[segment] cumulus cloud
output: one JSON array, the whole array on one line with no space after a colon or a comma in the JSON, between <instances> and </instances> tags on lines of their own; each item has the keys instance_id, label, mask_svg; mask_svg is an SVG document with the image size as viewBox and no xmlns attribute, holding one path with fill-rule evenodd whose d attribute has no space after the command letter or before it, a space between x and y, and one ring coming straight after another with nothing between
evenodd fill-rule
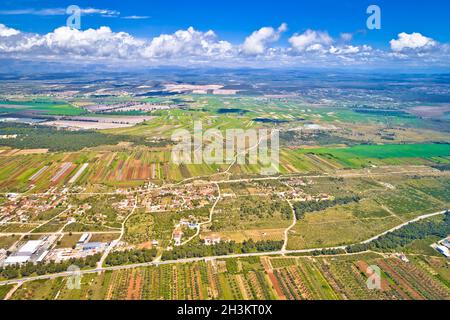
<instances>
[{"instance_id":1,"label":"cumulus cloud","mask_svg":"<svg viewBox=\"0 0 450 320\"><path fill-rule=\"evenodd\" d=\"M254 32L249 36L245 40L242 46L242 53L249 55L260 55L265 53L267 45L274 42L278 41L280 37L283 32L287 31L287 25L288 24L284 23L279 26L277 30L272 27L264 27Z\"/></svg>"},{"instance_id":2,"label":"cumulus cloud","mask_svg":"<svg viewBox=\"0 0 450 320\"><path fill-rule=\"evenodd\" d=\"M312 30L308 29L302 34L296 34L289 39L289 42L294 50L298 52L313 51L319 51L324 50L324 48L329 46L333 43L333 39L327 32L317 31Z\"/></svg>"},{"instance_id":3,"label":"cumulus cloud","mask_svg":"<svg viewBox=\"0 0 450 320\"><path fill-rule=\"evenodd\" d=\"M79 56L83 56L123 58L131 58L135 56L137 51L146 43L136 39L127 33L123 32L114 33L109 27L101 27L98 29L90 29L83 31L67 27L60 27L53 32L46 35L36 44L48 50L52 53L57 54L65 54Z\"/></svg>"},{"instance_id":4,"label":"cumulus cloud","mask_svg":"<svg viewBox=\"0 0 450 320\"><path fill-rule=\"evenodd\" d=\"M0 24L0 37L8 37L20 34L20 31L16 30L15 29L6 27L4 24Z\"/></svg>"},{"instance_id":5,"label":"cumulus cloud","mask_svg":"<svg viewBox=\"0 0 450 320\"><path fill-rule=\"evenodd\" d=\"M301 34L295 34L289 39L290 47L269 45L278 40L287 27L284 23L277 29L266 27L253 32L242 45L235 45L219 38L213 30L201 31L190 27L185 30L179 30L171 34L163 34L150 39L141 39L125 32L115 32L108 27L101 27L97 29L78 30L67 27L60 27L49 33L43 35L23 32L0 24L0 58L7 58L55 61L103 62L116 65L132 63L139 65L172 65L241 66L258 67L281 66L306 66L311 65L329 67L348 65L360 65L365 67L371 65L402 64L419 65L440 65L449 66L450 47L418 34L400 34L398 39L391 41L392 51L375 49L367 45L355 45L343 40L341 35L336 41L325 31L308 30Z\"/></svg>"},{"instance_id":6,"label":"cumulus cloud","mask_svg":"<svg viewBox=\"0 0 450 320\"><path fill-rule=\"evenodd\" d=\"M152 59L165 58L208 57L218 59L222 58L231 52L233 46L228 42L219 40L213 31L201 32L191 27L186 30L180 30L172 34L164 34L154 38L150 41L136 38L126 32L114 32L108 27L102 27L95 29L79 30L67 27L61 27L46 35L23 34L8 41L0 40L0 53L17 53L51 57L67 57L87 59L105 58L120 59ZM0 34L14 34L12 30L0 24Z\"/></svg>"},{"instance_id":7,"label":"cumulus cloud","mask_svg":"<svg viewBox=\"0 0 450 320\"><path fill-rule=\"evenodd\" d=\"M190 27L186 30L180 30L172 34L164 34L153 39L145 48L143 52L143 57L154 58L163 57L186 56L196 56L217 57L221 57L232 50L232 46L229 42L218 40L216 34L211 30L204 32L198 31L191 27Z\"/></svg>"},{"instance_id":8,"label":"cumulus cloud","mask_svg":"<svg viewBox=\"0 0 450 320\"><path fill-rule=\"evenodd\" d=\"M417 33L408 34L404 32L398 35L398 39L394 39L390 41L390 45L393 52L402 52L410 50L417 50L421 51L430 49L436 46L437 42L432 39L422 35L423 34Z\"/></svg>"}]
</instances>

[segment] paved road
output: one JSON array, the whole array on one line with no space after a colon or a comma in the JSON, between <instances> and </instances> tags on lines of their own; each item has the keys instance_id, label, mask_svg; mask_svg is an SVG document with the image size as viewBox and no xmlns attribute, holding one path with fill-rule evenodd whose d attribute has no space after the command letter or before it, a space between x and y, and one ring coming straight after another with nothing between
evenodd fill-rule
<instances>
[{"instance_id":1,"label":"paved road","mask_svg":"<svg viewBox=\"0 0 450 320\"><path fill-rule=\"evenodd\" d=\"M188 263L218 259L224 259L237 258L261 256L282 255L288 254L311 253L320 250L332 250L345 249L348 245L342 246L326 248L320 248L297 250L283 250L271 252L264 252L241 254L236 254L224 256L201 257L176 260L135 264L110 267L99 267L95 269L83 270L79 272L82 274L92 274L107 271L131 269L134 268L183 263ZM35 280L52 279L74 275L72 272L57 273L59 274L37 276L11 280L1 281L0 285L17 284ZM426 219L434 216L446 214L447 210L439 212L423 215L401 225L380 234L366 241L360 242L361 245L377 239L383 235L396 230L411 223Z\"/></svg>"}]
</instances>

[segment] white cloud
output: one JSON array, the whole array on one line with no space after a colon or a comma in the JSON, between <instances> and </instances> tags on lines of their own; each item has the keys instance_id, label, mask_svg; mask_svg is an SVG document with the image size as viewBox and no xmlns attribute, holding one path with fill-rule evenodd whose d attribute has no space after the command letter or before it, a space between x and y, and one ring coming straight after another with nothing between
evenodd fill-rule
<instances>
[{"instance_id":1,"label":"white cloud","mask_svg":"<svg viewBox=\"0 0 450 320\"><path fill-rule=\"evenodd\" d=\"M430 38L426 37L419 33L408 34L404 32L398 35L398 39L394 39L390 41L391 49L395 52L401 52L409 50L425 50L430 49L436 46L437 42Z\"/></svg>"},{"instance_id":2,"label":"white cloud","mask_svg":"<svg viewBox=\"0 0 450 320\"><path fill-rule=\"evenodd\" d=\"M333 43L333 39L331 37L327 32L317 31L312 30L308 29L302 34L296 34L289 39L289 42L294 50L298 52L313 51L318 51L323 50L325 46L329 46Z\"/></svg>"},{"instance_id":3,"label":"white cloud","mask_svg":"<svg viewBox=\"0 0 450 320\"><path fill-rule=\"evenodd\" d=\"M20 34L20 31L16 30L15 29L6 27L4 24L0 24L0 37L8 37Z\"/></svg>"},{"instance_id":4,"label":"white cloud","mask_svg":"<svg viewBox=\"0 0 450 320\"><path fill-rule=\"evenodd\" d=\"M287 24L283 22L277 30L271 27L264 27L254 32L249 36L245 40L242 46L242 53L249 55L259 55L264 54L266 50L266 46L270 43L278 41L280 37L283 32L287 31Z\"/></svg>"},{"instance_id":5,"label":"white cloud","mask_svg":"<svg viewBox=\"0 0 450 320\"><path fill-rule=\"evenodd\" d=\"M287 27L284 23L277 29L266 27L254 32L242 45L234 45L218 37L214 31L200 31L191 27L185 30L179 30L171 34L163 34L151 39L140 39L124 32L114 32L108 27L101 27L97 29L79 30L62 27L44 35L21 32L0 24L0 58L10 58L43 61L100 62L119 66L133 64L145 66L166 65L190 66L199 65L209 66L258 67L289 66L307 66L336 67L346 65L372 66L393 65L440 65L449 66L450 47L446 44L440 44L429 38L413 36L414 41L400 34L398 40L393 40L393 51L375 49L367 45L354 45L339 39L335 41L327 32L308 30L302 34L296 34L289 39L290 47L269 45L279 39L282 32L286 31ZM425 48L434 48L426 51Z\"/></svg>"},{"instance_id":6,"label":"white cloud","mask_svg":"<svg viewBox=\"0 0 450 320\"><path fill-rule=\"evenodd\" d=\"M197 31L192 27L190 27L186 30L180 30L171 35L165 34L161 35L153 39L145 48L142 55L147 58L171 57L178 56L182 57L191 56L203 56L215 58L221 58L232 50L232 45L226 41L219 41L215 33L211 30L205 32Z\"/></svg>"},{"instance_id":7,"label":"white cloud","mask_svg":"<svg viewBox=\"0 0 450 320\"><path fill-rule=\"evenodd\" d=\"M341 33L340 36L343 41L348 42L352 40L353 38L353 34L351 33Z\"/></svg>"},{"instance_id":8,"label":"white cloud","mask_svg":"<svg viewBox=\"0 0 450 320\"><path fill-rule=\"evenodd\" d=\"M148 59L200 57L208 57L212 59L220 59L231 53L233 47L229 42L218 40L216 35L213 31L201 32L191 27L186 30L180 30L172 34L164 34L154 38L150 41L138 39L125 32L114 32L108 27L101 27L97 29L79 30L67 27L61 27L45 35L24 34L14 41L0 41L0 52L9 53L15 52L32 54L50 57L68 57L88 59L102 58L123 59ZM5 30L13 30L5 27Z\"/></svg>"},{"instance_id":9,"label":"white cloud","mask_svg":"<svg viewBox=\"0 0 450 320\"><path fill-rule=\"evenodd\" d=\"M90 29L83 31L78 30L67 27L60 27L53 32L48 34L43 37L42 45L52 53L75 55L76 56L84 56L122 58L133 58L136 54L136 50L139 50L146 42L139 40L124 32L115 33L108 27L101 27L98 29Z\"/></svg>"},{"instance_id":10,"label":"white cloud","mask_svg":"<svg viewBox=\"0 0 450 320\"><path fill-rule=\"evenodd\" d=\"M131 20L143 20L148 19L151 17L149 16L143 16L134 15L130 16L126 16L122 18L124 19Z\"/></svg>"},{"instance_id":11,"label":"white cloud","mask_svg":"<svg viewBox=\"0 0 450 320\"><path fill-rule=\"evenodd\" d=\"M349 45L347 46L341 47L337 47L331 46L330 50L328 51L332 54L338 55L355 54L360 52L361 51L360 47L356 46Z\"/></svg>"},{"instance_id":12,"label":"white cloud","mask_svg":"<svg viewBox=\"0 0 450 320\"><path fill-rule=\"evenodd\" d=\"M0 52L9 53L17 53L49 58L56 57L60 58L71 57L81 57L85 59L100 57L128 59L135 58L137 54L145 44L145 41L139 40L124 32L115 33L108 27L101 27L98 29L90 29L83 31L66 27L61 27L43 36L34 34L22 34L13 41L0 41Z\"/></svg>"},{"instance_id":13,"label":"white cloud","mask_svg":"<svg viewBox=\"0 0 450 320\"><path fill-rule=\"evenodd\" d=\"M8 10L0 10L0 15L26 15L49 16L53 16L66 15L66 8L48 8L44 9L30 9ZM120 15L120 11L106 9L90 8L80 8L81 13L85 15L101 15L107 17L115 17Z\"/></svg>"}]
</instances>

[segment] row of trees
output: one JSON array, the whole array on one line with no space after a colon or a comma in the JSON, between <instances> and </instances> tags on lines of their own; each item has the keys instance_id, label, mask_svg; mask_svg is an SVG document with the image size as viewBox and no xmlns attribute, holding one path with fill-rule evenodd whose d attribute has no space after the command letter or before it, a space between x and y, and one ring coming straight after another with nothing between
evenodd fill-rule
<instances>
[{"instance_id":1,"label":"row of trees","mask_svg":"<svg viewBox=\"0 0 450 320\"><path fill-rule=\"evenodd\" d=\"M344 254L347 252L343 249L324 249L320 250L317 250L312 252L312 255L315 256L331 255L335 255Z\"/></svg>"},{"instance_id":2,"label":"row of trees","mask_svg":"<svg viewBox=\"0 0 450 320\"><path fill-rule=\"evenodd\" d=\"M332 200L320 201L318 202L314 201L302 202L298 202L294 203L294 208L296 216L298 220L302 219L306 213L313 212L321 211L326 209L332 207L339 205L342 205L354 202L358 202L362 199L357 195L342 197Z\"/></svg>"},{"instance_id":3,"label":"row of trees","mask_svg":"<svg viewBox=\"0 0 450 320\"><path fill-rule=\"evenodd\" d=\"M154 249L132 250L117 252L113 252L109 254L104 263L108 266L116 266L121 265L141 263L145 263L153 261L157 254L157 250L153 248Z\"/></svg>"},{"instance_id":4,"label":"row of trees","mask_svg":"<svg viewBox=\"0 0 450 320\"><path fill-rule=\"evenodd\" d=\"M11 279L22 277L26 277L34 275L34 274L39 275L51 274L64 272L68 270L70 266L76 266L81 269L89 267L93 268L100 259L102 254L96 254L87 257L84 259L73 259L67 260L63 262L58 263L54 262L46 263L28 263L20 265L19 264L7 266L0 268L0 275L2 278Z\"/></svg>"},{"instance_id":5,"label":"row of trees","mask_svg":"<svg viewBox=\"0 0 450 320\"><path fill-rule=\"evenodd\" d=\"M171 251L167 251L163 253L162 258L164 260L176 260L185 258L189 258L211 256L221 256L240 253L265 252L277 251L281 249L283 245L283 241L273 241L273 240L257 241L249 240L242 243L237 243L233 241L220 243L212 246L206 246L202 244L191 244L181 247L176 247Z\"/></svg>"},{"instance_id":6,"label":"row of trees","mask_svg":"<svg viewBox=\"0 0 450 320\"><path fill-rule=\"evenodd\" d=\"M372 249L387 250L387 251L403 247L418 239L423 239L429 236L434 236L443 238L450 234L450 213L448 210L444 217L445 218L439 221L423 221L412 223L400 229L385 235L367 244L358 244L350 246L346 248L347 252L352 253L364 251Z\"/></svg>"}]
</instances>

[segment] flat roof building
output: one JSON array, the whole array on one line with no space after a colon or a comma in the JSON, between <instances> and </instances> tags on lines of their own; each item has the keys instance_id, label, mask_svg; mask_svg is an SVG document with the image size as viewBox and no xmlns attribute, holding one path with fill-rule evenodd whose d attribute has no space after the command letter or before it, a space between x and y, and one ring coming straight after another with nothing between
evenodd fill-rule
<instances>
[{"instance_id":1,"label":"flat roof building","mask_svg":"<svg viewBox=\"0 0 450 320\"><path fill-rule=\"evenodd\" d=\"M28 255L30 256L36 252L43 243L43 241L41 240L31 240L33 241L29 241L20 248L15 255Z\"/></svg>"},{"instance_id":2,"label":"flat roof building","mask_svg":"<svg viewBox=\"0 0 450 320\"><path fill-rule=\"evenodd\" d=\"M105 243L97 242L93 242L91 243L87 243L83 245L83 250L85 251L90 250L94 250L103 249L105 247Z\"/></svg>"},{"instance_id":3,"label":"flat roof building","mask_svg":"<svg viewBox=\"0 0 450 320\"><path fill-rule=\"evenodd\" d=\"M450 238L448 238L446 239L442 242L442 245L450 249Z\"/></svg>"},{"instance_id":4,"label":"flat roof building","mask_svg":"<svg viewBox=\"0 0 450 320\"><path fill-rule=\"evenodd\" d=\"M447 247L438 245L439 246L436 246L437 251L438 251L443 255L448 258L450 257L450 251Z\"/></svg>"},{"instance_id":5,"label":"flat roof building","mask_svg":"<svg viewBox=\"0 0 450 320\"><path fill-rule=\"evenodd\" d=\"M49 252L50 251L46 250L42 252L36 260L36 263L42 262L49 253Z\"/></svg>"},{"instance_id":6,"label":"flat roof building","mask_svg":"<svg viewBox=\"0 0 450 320\"><path fill-rule=\"evenodd\" d=\"M90 233L84 233L80 238L78 241L78 244L82 244L86 243L86 242L88 239L90 235L88 234Z\"/></svg>"},{"instance_id":7,"label":"flat roof building","mask_svg":"<svg viewBox=\"0 0 450 320\"><path fill-rule=\"evenodd\" d=\"M22 264L27 262L30 260L30 256L26 256L22 255L23 256L10 256L4 261L4 265L9 265Z\"/></svg>"}]
</instances>

